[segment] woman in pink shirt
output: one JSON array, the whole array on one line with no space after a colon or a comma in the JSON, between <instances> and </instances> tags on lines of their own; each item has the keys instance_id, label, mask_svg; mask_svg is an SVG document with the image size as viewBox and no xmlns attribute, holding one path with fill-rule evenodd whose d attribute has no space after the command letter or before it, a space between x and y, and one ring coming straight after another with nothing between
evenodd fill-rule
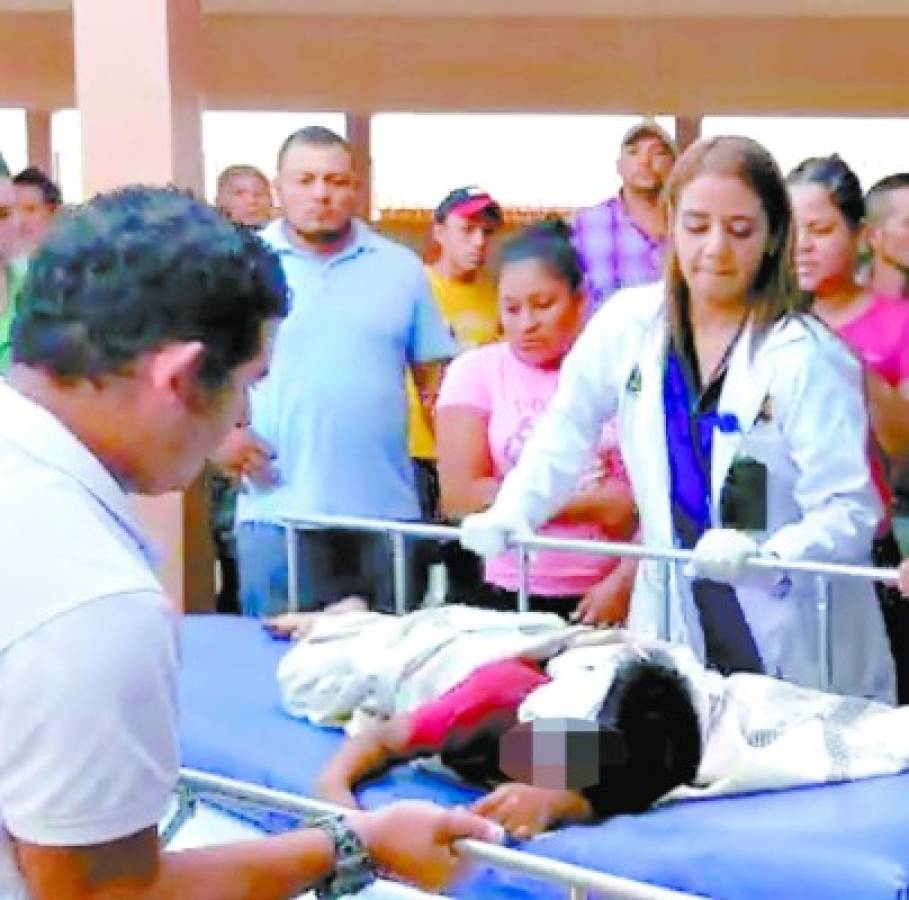
<instances>
[{"instance_id":1,"label":"woman in pink shirt","mask_svg":"<svg viewBox=\"0 0 909 900\"><path fill-rule=\"evenodd\" d=\"M872 470L887 511L875 545L875 563L893 567L899 560L899 551L890 529L891 488L886 475L885 458L901 459L909 452L909 302L873 294L856 281L856 264L866 206L858 178L845 162L835 155L805 160L787 178L796 228L796 267L800 287L813 296L813 311L848 344L865 365L869 413L875 441L871 459ZM909 607L891 590L878 586L897 670L899 703L909 703Z\"/></svg>"},{"instance_id":2,"label":"woman in pink shirt","mask_svg":"<svg viewBox=\"0 0 909 900\"><path fill-rule=\"evenodd\" d=\"M498 288L504 341L467 352L453 361L447 370L435 411L442 503L446 515L457 519L491 505L506 473L514 466L533 427L555 392L561 363L583 326L585 305L581 269L564 222L548 221L529 228L504 246ZM626 615L635 569L634 561L584 554L543 551L532 555L529 583L531 609L554 612L591 624L622 621ZM605 430L597 452L570 503L541 530L546 535L575 539L629 540L636 526L634 503L612 425ZM485 573L487 586L477 603L496 608L515 609L518 578L516 553L507 553L488 562Z\"/></svg>"},{"instance_id":3,"label":"woman in pink shirt","mask_svg":"<svg viewBox=\"0 0 909 900\"><path fill-rule=\"evenodd\" d=\"M865 206L858 178L843 160L835 156L805 160L787 177L797 233L796 264L799 286L813 296L813 311L852 348L866 366L871 421L878 444L890 458L898 458L909 452L909 305L906 301L872 294L856 281L856 266Z\"/></svg>"}]
</instances>

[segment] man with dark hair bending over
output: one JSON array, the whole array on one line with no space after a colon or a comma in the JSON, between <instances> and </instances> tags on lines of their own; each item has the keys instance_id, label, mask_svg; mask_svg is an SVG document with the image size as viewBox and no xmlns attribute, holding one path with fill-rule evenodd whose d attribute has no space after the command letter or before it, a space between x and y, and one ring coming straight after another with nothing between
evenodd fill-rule
<instances>
[{"instance_id":1,"label":"man with dark hair bending over","mask_svg":"<svg viewBox=\"0 0 909 900\"><path fill-rule=\"evenodd\" d=\"M275 330L287 307L287 289L278 260L259 240L177 190L130 188L94 199L54 228L30 264L15 330L13 368L0 387L0 481L4 486L0 545L0 897L39 900L198 898L279 900L320 885L323 897L351 893L374 878L370 861L436 889L454 874L453 840L492 835L489 824L467 813L410 804L338 818L270 839L175 853L161 853L157 830L178 780L176 613L154 572L155 554L134 514L128 493L159 494L185 488L245 410L248 390L267 370Z\"/></svg>"}]
</instances>

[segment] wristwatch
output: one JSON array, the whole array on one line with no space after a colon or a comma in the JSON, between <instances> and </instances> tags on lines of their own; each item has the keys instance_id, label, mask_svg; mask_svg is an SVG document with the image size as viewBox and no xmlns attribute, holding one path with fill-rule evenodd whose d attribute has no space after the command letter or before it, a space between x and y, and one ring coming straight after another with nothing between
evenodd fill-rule
<instances>
[{"instance_id":1,"label":"wristwatch","mask_svg":"<svg viewBox=\"0 0 909 900\"><path fill-rule=\"evenodd\" d=\"M333 873L315 887L316 897L320 900L331 900L357 893L376 880L376 871L371 859L359 836L342 815L326 815L307 822L307 827L319 828L327 833L334 846L335 861Z\"/></svg>"}]
</instances>

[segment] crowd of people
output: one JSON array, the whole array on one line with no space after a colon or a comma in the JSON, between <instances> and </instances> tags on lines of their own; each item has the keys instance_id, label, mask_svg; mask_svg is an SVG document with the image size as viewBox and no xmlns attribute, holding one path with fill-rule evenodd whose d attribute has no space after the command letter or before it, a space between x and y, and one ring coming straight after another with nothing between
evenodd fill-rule
<instances>
[{"instance_id":1,"label":"crowd of people","mask_svg":"<svg viewBox=\"0 0 909 900\"><path fill-rule=\"evenodd\" d=\"M326 127L302 127L280 146L274 183L250 165L232 166L218 177L216 211L176 191L128 188L59 217L60 193L42 172L0 173L0 364L6 373L0 454L12 516L3 516L4 590L39 597L0 624L0 686L28 684L0 706L4 747L0 767L0 886L27 884L34 897L60 897L59 884L139 883L178 892L208 872L262 896L284 896L332 873L348 851L435 886L453 872L451 842L461 836L496 837L481 817L405 806L269 841L261 847L162 858L153 831L176 776L173 629L167 605L152 573L152 551L125 503L127 491L156 493L187 485L207 459L223 610L270 618L286 611L290 593L309 611L394 610L393 563L386 536L334 529L297 532L297 583L290 585L284 520L316 514L461 523L461 546L408 545L408 608L422 606L430 564L445 566L448 601L495 611L515 609L520 572L511 543L532 533L692 550L688 567L543 551L529 559L529 610L589 626L624 625L634 641L666 638L724 677L753 672L807 687L817 684L816 593L812 578L749 566L750 560L899 564L892 517L901 509L909 435L909 174L893 174L864 193L849 165L836 155L804 161L786 178L762 146L740 136L702 139L681 153L661 127L644 120L626 134L617 153L621 190L598 206L508 234L501 204L480 187L456 187L437 205L426 260L355 217L361 185L349 143ZM898 590L857 580L832 580L832 691L888 703L909 701L909 617ZM447 746L445 734L421 742L390 727L335 779L344 792L374 760ZM652 739L671 729L679 680L657 665L654 716L641 726ZM609 798L584 794L547 819L583 818L612 808ZM93 741L74 741L88 701L111 712ZM651 693L627 672L619 705L637 715ZM539 671L508 660L519 700L543 683ZM35 574L35 556L50 528L66 551ZM475 811L499 823L510 821L501 796ZM94 654L91 637L102 619L114 654ZM690 752L669 779L684 783L698 764ZM406 850L389 837L400 829L424 837ZM626 808L639 808L661 794L651 785ZM42 754L26 744L50 727Z\"/></svg>"},{"instance_id":2,"label":"crowd of people","mask_svg":"<svg viewBox=\"0 0 909 900\"><path fill-rule=\"evenodd\" d=\"M670 635L724 671L764 671L803 683L817 683L812 585L786 576L758 579L744 572L749 555L841 562L899 562L891 516L898 506L909 397L907 179L894 174L863 194L856 176L838 156L806 160L784 179L771 156L753 141L732 139L703 140L680 160L674 142L657 124L644 121L624 135L618 156L619 193L567 222L545 221L504 236L500 204L480 188L456 188L437 206L422 274L413 255L389 246L354 217L358 177L343 139L319 127L291 135L279 157L274 220L260 233L281 257L295 297L265 384L253 391L250 417L223 448L218 461L244 485L238 502L239 608L249 615L271 615L285 608L288 589L282 518L318 513L400 520L464 520L467 546L488 557L484 565L462 548L411 548L409 608L422 602L427 561L445 563L450 601L514 610L519 572L506 538L530 529L568 538L639 540L657 548L684 547L695 552L694 571L670 573ZM529 573L530 606L589 624L623 623L653 636L663 615L658 566L577 554L541 553L534 556ZM834 687L849 693L895 699L894 654L901 698L908 699L905 613L894 589L837 581L834 592ZM307 610L354 598L376 610L392 608L390 550L382 536L313 531L300 534L298 596ZM266 179L238 166L219 183L219 205L235 222L260 227L270 196ZM359 307L361 278L370 280L370 309L383 311L381 326ZM494 268L487 263L492 241L500 243Z\"/></svg>"}]
</instances>

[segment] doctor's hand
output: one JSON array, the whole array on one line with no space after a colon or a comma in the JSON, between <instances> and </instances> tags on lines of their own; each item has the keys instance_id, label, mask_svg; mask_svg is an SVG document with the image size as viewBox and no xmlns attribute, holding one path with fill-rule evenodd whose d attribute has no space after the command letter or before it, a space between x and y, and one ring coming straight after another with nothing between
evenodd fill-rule
<instances>
[{"instance_id":1,"label":"doctor's hand","mask_svg":"<svg viewBox=\"0 0 909 900\"><path fill-rule=\"evenodd\" d=\"M444 809L433 804L419 801L402 801L373 812L348 814L348 820L360 837L374 862L379 868L430 891L441 890L456 877L463 861L453 846L454 841L467 838L502 844L504 836L502 827L463 809Z\"/></svg>"},{"instance_id":2,"label":"doctor's hand","mask_svg":"<svg viewBox=\"0 0 909 900\"><path fill-rule=\"evenodd\" d=\"M739 580L745 570L747 560L760 555L760 548L756 541L745 533L734 529L718 528L706 531L694 548L692 560L685 567L684 572L687 576L702 578L724 583L731 583Z\"/></svg>"},{"instance_id":3,"label":"doctor's hand","mask_svg":"<svg viewBox=\"0 0 909 900\"><path fill-rule=\"evenodd\" d=\"M519 515L499 510L494 506L484 512L469 515L462 521L460 531L460 541L463 547L483 557L494 557L504 552L514 540L532 536L533 532L528 523Z\"/></svg>"}]
</instances>

